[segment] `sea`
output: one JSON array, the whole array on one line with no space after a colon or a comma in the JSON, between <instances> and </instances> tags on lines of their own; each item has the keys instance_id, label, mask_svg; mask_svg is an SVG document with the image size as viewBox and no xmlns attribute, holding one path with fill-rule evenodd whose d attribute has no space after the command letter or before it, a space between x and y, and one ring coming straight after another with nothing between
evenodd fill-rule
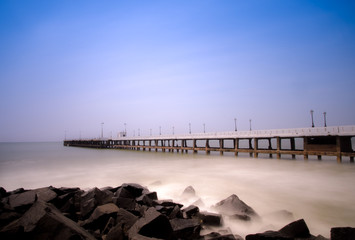
<instances>
[{"instance_id":1,"label":"sea","mask_svg":"<svg viewBox=\"0 0 355 240\"><path fill-rule=\"evenodd\" d=\"M287 157L280 159L264 157L254 158L241 154L237 158L232 154L225 155L200 153L196 154L107 149L95 149L75 147L65 147L62 142L45 142L41 143L0 143L0 185L9 192L18 188L32 189L49 186L60 187L79 187L85 190L95 187L119 186L124 183L137 183L147 187L152 191L156 191L159 199L171 199L186 206L198 201L200 210L213 211L211 206L235 193L243 201L250 206L261 216L260 220L247 222L224 218L225 227L230 228L233 233L243 236L252 233L263 232L267 230L277 230L291 222L290 216L283 217L276 213L288 211L293 214L293 220L304 219L313 235L319 234L329 238L331 227L355 227L355 165L346 160L340 164L334 159L325 159L321 161L311 157L307 162L300 157L293 160ZM196 197L188 199L182 198L182 193L187 186L192 186L196 192Z\"/></svg>"}]
</instances>

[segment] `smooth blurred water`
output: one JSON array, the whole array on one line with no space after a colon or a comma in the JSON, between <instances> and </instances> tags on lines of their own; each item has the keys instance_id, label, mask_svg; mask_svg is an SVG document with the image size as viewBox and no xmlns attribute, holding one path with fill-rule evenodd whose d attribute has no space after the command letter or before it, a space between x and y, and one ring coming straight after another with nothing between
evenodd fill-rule
<instances>
[{"instance_id":1,"label":"smooth blurred water","mask_svg":"<svg viewBox=\"0 0 355 240\"><path fill-rule=\"evenodd\" d=\"M335 160L325 161L310 160L306 161L300 160L254 159L256 158L198 154L189 154L152 152L65 147L60 143L0 143L0 185L9 191L21 187L30 189L52 185L56 187L79 187L85 189L94 187L117 186L127 182L134 182L147 186L150 190L158 192L159 199L173 199L186 205L197 199L181 199L181 194L188 185L193 186L205 205L199 208L211 211L210 206L227 197L234 194L256 210L262 217L262 221L249 223L224 221L232 230L240 235L272 229L276 230L288 223L289 219L274 219L267 217L269 213L279 210L287 210L293 212L295 219L304 218L310 229L312 234L321 234L329 238L330 227L339 226L350 226L355 227L355 165L349 163L337 164Z\"/></svg>"}]
</instances>

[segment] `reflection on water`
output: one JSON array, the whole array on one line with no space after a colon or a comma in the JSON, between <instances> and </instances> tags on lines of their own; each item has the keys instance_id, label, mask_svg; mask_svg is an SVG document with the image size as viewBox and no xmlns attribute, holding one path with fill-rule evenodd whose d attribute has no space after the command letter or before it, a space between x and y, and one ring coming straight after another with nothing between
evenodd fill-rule
<instances>
[{"instance_id":1,"label":"reflection on water","mask_svg":"<svg viewBox=\"0 0 355 240\"><path fill-rule=\"evenodd\" d=\"M337 226L355 226L354 212L355 188L353 184L355 180L355 166L349 163L339 164L334 161L316 161L264 159L258 159L243 157L196 154L142 152L113 150L103 150L67 147L63 147L61 143L0 143L0 185L9 191L21 187L28 188L34 188L52 185L56 187L66 186L71 187L76 186L84 188L111 186L118 186L125 182L135 182L146 186L151 190L157 191L159 199L170 198L188 205L198 199L181 199L181 194L186 187L192 185L204 204L201 208L212 211L209 207L232 194L236 194L241 199L256 210L263 218L262 222L246 223L224 221L237 233L243 235L249 233L263 231L269 229L278 229L289 222L289 219L272 218L270 213L280 210L287 210L293 213L295 219L304 218L313 234L321 234L329 237L330 228Z\"/></svg>"}]
</instances>

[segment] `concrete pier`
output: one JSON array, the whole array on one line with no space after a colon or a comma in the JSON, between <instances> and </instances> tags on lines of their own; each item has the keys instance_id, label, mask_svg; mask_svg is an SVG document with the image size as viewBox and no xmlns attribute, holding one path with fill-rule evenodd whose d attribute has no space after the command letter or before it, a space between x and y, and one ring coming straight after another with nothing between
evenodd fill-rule
<instances>
[{"instance_id":1,"label":"concrete pier","mask_svg":"<svg viewBox=\"0 0 355 240\"><path fill-rule=\"evenodd\" d=\"M282 155L291 155L291 159L295 159L297 155L302 155L305 160L309 159L309 155L315 155L320 160L325 156L335 156L338 162L342 162L342 157L350 157L350 162L354 162L355 153L353 149L352 137L355 139L355 126L338 126L334 127L312 128L285 129L230 132L202 133L195 134L139 137L123 137L116 139L67 140L63 141L65 146L89 147L94 148L128 149L132 150L172 152L183 153L190 153L205 152L207 155L214 151L222 155L226 152L234 152L235 157L240 153L248 153L252 157L258 158L260 154L266 154L271 158L275 155L279 160Z\"/></svg>"}]
</instances>

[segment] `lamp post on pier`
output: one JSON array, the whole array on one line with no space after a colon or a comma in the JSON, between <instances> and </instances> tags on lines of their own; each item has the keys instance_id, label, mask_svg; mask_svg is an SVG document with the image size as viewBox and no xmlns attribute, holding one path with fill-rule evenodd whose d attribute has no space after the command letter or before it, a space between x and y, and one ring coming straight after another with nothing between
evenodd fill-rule
<instances>
[{"instance_id":1,"label":"lamp post on pier","mask_svg":"<svg viewBox=\"0 0 355 240\"><path fill-rule=\"evenodd\" d=\"M174 126L172 126L172 133L174 136Z\"/></svg>"},{"instance_id":2,"label":"lamp post on pier","mask_svg":"<svg viewBox=\"0 0 355 240\"><path fill-rule=\"evenodd\" d=\"M191 123L189 123L189 134L191 134Z\"/></svg>"},{"instance_id":3,"label":"lamp post on pier","mask_svg":"<svg viewBox=\"0 0 355 240\"><path fill-rule=\"evenodd\" d=\"M327 127L326 120L326 112L323 112L324 118L324 127Z\"/></svg>"},{"instance_id":4,"label":"lamp post on pier","mask_svg":"<svg viewBox=\"0 0 355 240\"><path fill-rule=\"evenodd\" d=\"M203 130L205 134L205 122L203 125Z\"/></svg>"},{"instance_id":5,"label":"lamp post on pier","mask_svg":"<svg viewBox=\"0 0 355 240\"><path fill-rule=\"evenodd\" d=\"M312 110L310 110L312 123L312 128L314 128L314 122L313 115L314 111Z\"/></svg>"},{"instance_id":6,"label":"lamp post on pier","mask_svg":"<svg viewBox=\"0 0 355 240\"><path fill-rule=\"evenodd\" d=\"M235 127L235 131L237 131L237 118L234 118Z\"/></svg>"},{"instance_id":7,"label":"lamp post on pier","mask_svg":"<svg viewBox=\"0 0 355 240\"><path fill-rule=\"evenodd\" d=\"M103 139L103 127L104 123L102 121L101 126L101 139Z\"/></svg>"},{"instance_id":8,"label":"lamp post on pier","mask_svg":"<svg viewBox=\"0 0 355 240\"><path fill-rule=\"evenodd\" d=\"M150 127L150 136L152 136L152 129Z\"/></svg>"},{"instance_id":9,"label":"lamp post on pier","mask_svg":"<svg viewBox=\"0 0 355 240\"><path fill-rule=\"evenodd\" d=\"M252 129L251 123L252 121L250 118L249 120L250 126L250 132Z\"/></svg>"},{"instance_id":10,"label":"lamp post on pier","mask_svg":"<svg viewBox=\"0 0 355 240\"><path fill-rule=\"evenodd\" d=\"M161 135L161 126L159 126L159 135Z\"/></svg>"},{"instance_id":11,"label":"lamp post on pier","mask_svg":"<svg viewBox=\"0 0 355 240\"><path fill-rule=\"evenodd\" d=\"M127 132L126 125L128 124L124 123L125 129L124 134L125 138L127 136Z\"/></svg>"}]
</instances>

